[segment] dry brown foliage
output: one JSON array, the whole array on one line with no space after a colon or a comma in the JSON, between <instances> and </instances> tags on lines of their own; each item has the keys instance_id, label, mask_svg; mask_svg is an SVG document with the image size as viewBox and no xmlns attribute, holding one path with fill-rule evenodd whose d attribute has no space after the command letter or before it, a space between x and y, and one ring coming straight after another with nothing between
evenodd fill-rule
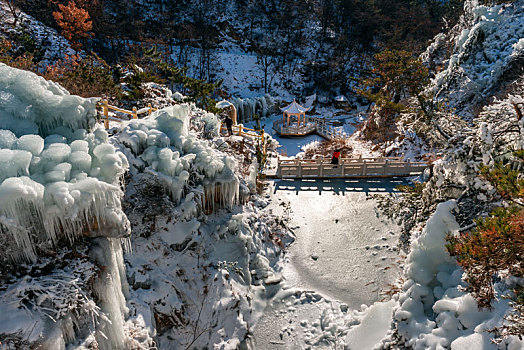
<instances>
[{"instance_id":1,"label":"dry brown foliage","mask_svg":"<svg viewBox=\"0 0 524 350\"><path fill-rule=\"evenodd\" d=\"M10 52L13 47L11 42L5 39L0 39L0 62L4 63L12 67L21 69L34 71L36 70L36 66L33 61L33 55L28 53L23 54L15 57Z\"/></svg>"},{"instance_id":2,"label":"dry brown foliage","mask_svg":"<svg viewBox=\"0 0 524 350\"><path fill-rule=\"evenodd\" d=\"M337 139L333 140L322 140L317 147L311 147L305 152L304 159L312 159L315 157L323 156L324 158L328 158L332 157L333 153L336 149L341 149L341 158L346 158L351 157L352 153L352 147L348 144L346 139Z\"/></svg>"},{"instance_id":3,"label":"dry brown foliage","mask_svg":"<svg viewBox=\"0 0 524 350\"><path fill-rule=\"evenodd\" d=\"M53 16L61 30L61 34L69 41L71 42L73 48L78 49L82 46L80 41L91 36L90 32L92 29L92 22L87 11L77 6L75 0L70 0L67 5L58 4L58 11L53 12Z\"/></svg>"}]
</instances>

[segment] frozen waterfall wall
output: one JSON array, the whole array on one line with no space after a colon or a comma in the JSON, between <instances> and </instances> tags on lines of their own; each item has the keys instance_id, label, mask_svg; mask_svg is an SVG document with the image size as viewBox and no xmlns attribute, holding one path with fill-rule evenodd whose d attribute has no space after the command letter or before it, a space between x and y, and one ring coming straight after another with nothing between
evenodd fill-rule
<instances>
[{"instance_id":1,"label":"frozen waterfall wall","mask_svg":"<svg viewBox=\"0 0 524 350\"><path fill-rule=\"evenodd\" d=\"M226 207L230 207L237 203L239 198L239 180L235 172L238 165L235 159L213 148L208 141L200 139L195 132L191 131L189 126L191 117L194 113L192 105L184 104L169 107L155 112L145 119L130 121L116 137L128 153L130 158L144 166L144 172L154 175L159 182L175 202L187 207L199 205L207 209L217 203ZM213 120L207 120L212 124L218 123L215 115ZM193 188L192 194L188 196L189 187ZM192 180L192 186L187 185ZM185 204L180 204L183 199Z\"/></svg>"},{"instance_id":2,"label":"frozen waterfall wall","mask_svg":"<svg viewBox=\"0 0 524 350\"><path fill-rule=\"evenodd\" d=\"M86 99L71 95L59 85L26 71L16 69L0 64L0 199L0 270L15 269L18 262L36 263L44 259L52 262L52 272L43 276L38 288L39 297L35 304L48 300L57 300L56 288L49 281L62 281L64 274L70 274L72 281L82 281L67 290L80 297L52 306L55 317L51 319L44 307L33 307L28 317L21 301L19 290L32 290L32 283L39 283L30 276L11 283L12 293L0 293L0 311L7 310L28 319L28 328L36 322L40 330L30 344L45 343L44 349L65 349L68 344L83 342L102 350L129 348L132 340L126 333L126 296L128 289L122 248L129 245L130 224L121 207L123 176L132 161L133 171L150 174L179 205L179 221L190 221L200 208L206 210L216 205L230 207L239 201L240 180L235 173L238 165L234 157L220 151L191 128L191 117L200 115L191 104L173 106L155 112L146 118L131 121L110 140L106 131L96 123L96 99ZM241 116L252 119L255 112L264 117L268 111L267 97L242 101ZM79 271L64 271L69 268L57 263L60 259L54 251L72 252L71 246L77 243L79 250L86 250L77 259ZM6 327L0 321L0 335L18 334L20 327ZM208 114L203 122L218 126L218 117Z\"/></svg>"},{"instance_id":3,"label":"frozen waterfall wall","mask_svg":"<svg viewBox=\"0 0 524 350\"><path fill-rule=\"evenodd\" d=\"M265 118L268 114L272 113L277 105L273 98L268 95L258 97L241 99L243 98L232 98L231 101L237 110L238 123L243 123L248 122L254 120L254 116L257 115L261 118Z\"/></svg>"},{"instance_id":4,"label":"frozen waterfall wall","mask_svg":"<svg viewBox=\"0 0 524 350\"><path fill-rule=\"evenodd\" d=\"M72 244L81 236L90 251L91 261L77 259L79 266L90 266L76 275L73 267L61 268L58 263L48 275L16 279L10 286L13 292L0 294L0 310L7 311L16 319L28 319L29 328L37 329L36 338L26 340L50 349L62 349L78 337L90 337L84 331L94 332L98 349L125 349L126 338L123 325L127 312L125 301L127 286L123 261L122 243L126 243L130 231L129 222L121 209L122 177L128 167L127 158L108 142L108 133L96 123L96 99L86 99L71 95L59 85L44 79L32 73L0 64L0 270L16 269L16 263L22 261L33 263L44 257L48 260L59 259L51 253ZM0 336L29 331L19 322L9 322L4 319L0 324ZM31 308L24 307L19 303L21 292L34 289L40 295ZM48 299L48 304L66 297L64 290L80 296L47 309L39 305ZM98 273L93 283L89 283L87 275L96 273L98 268ZM64 281L68 276L76 276L69 284ZM48 316L52 311L56 318Z\"/></svg>"}]
</instances>

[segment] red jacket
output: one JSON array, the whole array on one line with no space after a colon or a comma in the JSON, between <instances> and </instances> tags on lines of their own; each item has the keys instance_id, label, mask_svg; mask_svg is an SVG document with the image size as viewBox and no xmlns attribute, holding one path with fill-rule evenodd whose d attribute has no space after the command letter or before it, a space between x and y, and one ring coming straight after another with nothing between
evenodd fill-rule
<instances>
[{"instance_id":1,"label":"red jacket","mask_svg":"<svg viewBox=\"0 0 524 350\"><path fill-rule=\"evenodd\" d=\"M333 154L333 158L340 158L340 152L334 152Z\"/></svg>"}]
</instances>

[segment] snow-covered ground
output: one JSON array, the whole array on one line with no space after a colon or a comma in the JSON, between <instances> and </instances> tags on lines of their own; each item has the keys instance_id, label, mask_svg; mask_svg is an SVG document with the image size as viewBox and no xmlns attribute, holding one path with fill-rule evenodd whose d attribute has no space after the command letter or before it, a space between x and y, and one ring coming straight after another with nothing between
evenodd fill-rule
<instances>
[{"instance_id":1,"label":"snow-covered ground","mask_svg":"<svg viewBox=\"0 0 524 350\"><path fill-rule=\"evenodd\" d=\"M381 341L386 334L390 324L387 313L391 313L393 303L376 304L374 313L366 314L368 321L363 321L364 314L358 312L363 304L370 305L386 297L380 294L398 279L402 259L397 252L398 226L376 215L374 200L369 199L369 195L378 193L395 192L395 185L406 183L402 180L344 180L322 181L291 181L281 180L275 182L270 189L273 193L270 209L280 215L290 215L289 225L295 236L295 242L290 246L286 255L283 273L284 280L282 289L274 298L254 330L255 349L281 349L330 348L334 345L347 344L352 349L370 349ZM375 328L375 338L364 338L357 329L359 324L373 323L372 327L380 327L369 319L382 318L381 332Z\"/></svg>"},{"instance_id":2,"label":"snow-covered ground","mask_svg":"<svg viewBox=\"0 0 524 350\"><path fill-rule=\"evenodd\" d=\"M18 18L16 22L16 26L12 26L15 21L11 12L5 0L0 1L0 38L6 37L9 38L23 35L27 35L34 43L34 49L42 51L38 54L42 57L41 67L45 67L47 64L51 64L62 58L64 54L70 55L75 53L69 42L54 29L49 27L22 11L16 11Z\"/></svg>"}]
</instances>

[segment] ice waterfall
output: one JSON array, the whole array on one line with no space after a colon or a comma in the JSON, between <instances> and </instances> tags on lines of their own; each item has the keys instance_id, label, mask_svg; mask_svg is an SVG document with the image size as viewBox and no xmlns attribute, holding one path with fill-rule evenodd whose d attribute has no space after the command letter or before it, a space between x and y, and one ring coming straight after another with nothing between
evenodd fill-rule
<instances>
[{"instance_id":1,"label":"ice waterfall","mask_svg":"<svg viewBox=\"0 0 524 350\"><path fill-rule=\"evenodd\" d=\"M38 259L53 259L52 252L72 243L80 236L84 237L95 263L77 258L70 258L72 262L81 261L80 266L90 267L66 285L62 278L53 280L55 275L72 275L71 267L56 267L52 272L37 279L30 277L14 284L16 293L0 295L0 310L8 310L15 317L28 318L38 331L36 342L41 342L50 349L65 349L66 344L75 340L81 330L74 324L80 319L92 317L99 349L125 349L125 339L123 322L127 312L124 295L127 289L122 250L122 243L130 233L129 221L121 209L122 177L128 167L127 158L108 142L108 133L96 123L96 99L86 99L71 95L59 85L45 80L35 74L0 64L0 263L0 272L10 266L14 269L18 261L34 262ZM61 300L56 284L64 284L61 288L81 297L56 305L45 312L41 306L47 300ZM32 309L9 306L19 305L20 293L30 291L24 298L30 298L35 295L34 289L39 293ZM100 272L96 281L91 285L86 274L96 272L95 264ZM16 328L3 330L0 326L0 333L17 332ZM90 299L91 293L96 296L98 306ZM48 313L55 312L55 319Z\"/></svg>"},{"instance_id":2,"label":"ice waterfall","mask_svg":"<svg viewBox=\"0 0 524 350\"><path fill-rule=\"evenodd\" d=\"M244 99L240 98L232 98L231 101L237 110L238 122L242 123L244 122L253 121L255 114L262 118L266 117L275 104L273 100L270 95L260 96L261 97L247 98Z\"/></svg>"},{"instance_id":3,"label":"ice waterfall","mask_svg":"<svg viewBox=\"0 0 524 350\"><path fill-rule=\"evenodd\" d=\"M198 193L203 194L202 202L218 203L229 208L238 202L239 186L239 180L235 173L237 165L235 159L223 153L212 147L209 142L198 138L196 133L189 130L190 117L194 106L186 104L174 106L158 111L143 119L130 121L115 138L135 157L145 164L145 171L154 175L160 182L171 196L175 202L180 202L183 196L192 188ZM203 187L202 191L196 190L199 186Z\"/></svg>"}]
</instances>

